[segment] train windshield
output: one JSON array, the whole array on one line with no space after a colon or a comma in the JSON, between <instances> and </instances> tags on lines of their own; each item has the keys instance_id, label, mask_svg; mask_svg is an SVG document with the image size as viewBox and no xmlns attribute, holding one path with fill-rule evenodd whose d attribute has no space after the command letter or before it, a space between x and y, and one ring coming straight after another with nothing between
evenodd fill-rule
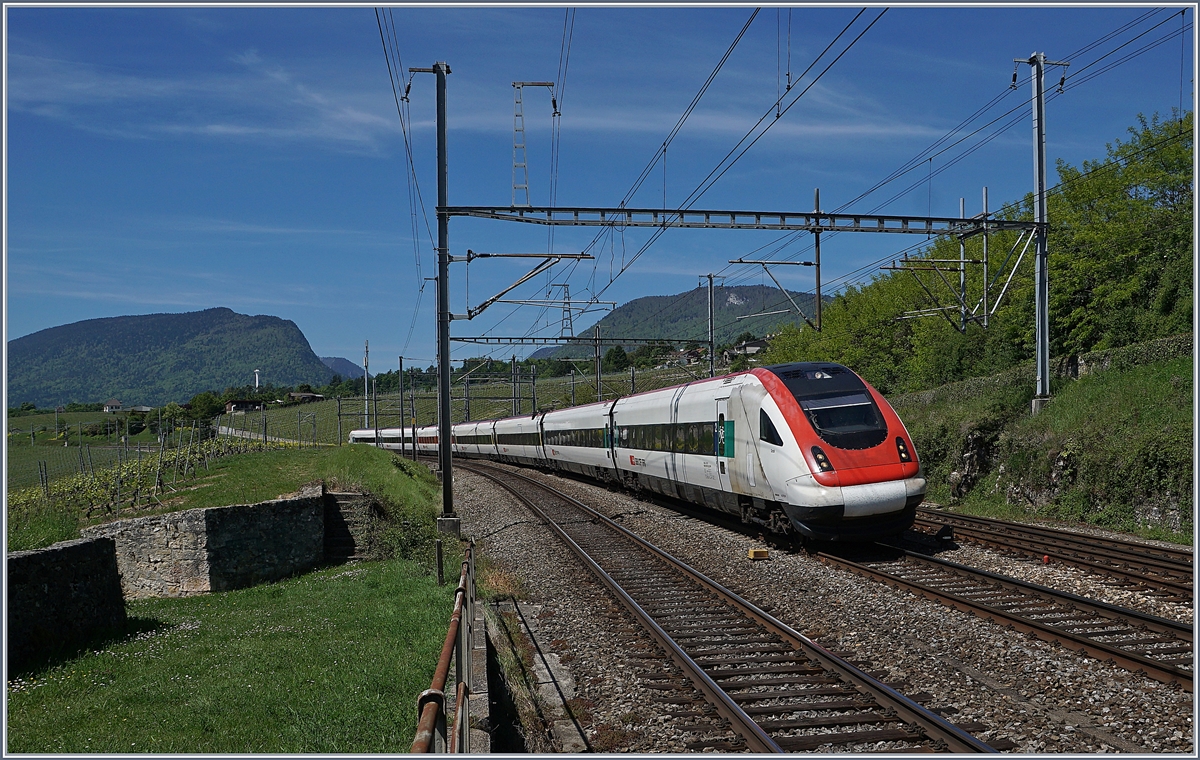
<instances>
[{"instance_id":1,"label":"train windshield","mask_svg":"<svg viewBox=\"0 0 1200 760\"><path fill-rule=\"evenodd\" d=\"M854 373L839 365L820 363L797 363L789 365L779 365L767 368L781 379L796 399L818 436L832 446L843 449L862 449L871 448L883 442L887 436L887 424L865 385Z\"/></svg>"}]
</instances>

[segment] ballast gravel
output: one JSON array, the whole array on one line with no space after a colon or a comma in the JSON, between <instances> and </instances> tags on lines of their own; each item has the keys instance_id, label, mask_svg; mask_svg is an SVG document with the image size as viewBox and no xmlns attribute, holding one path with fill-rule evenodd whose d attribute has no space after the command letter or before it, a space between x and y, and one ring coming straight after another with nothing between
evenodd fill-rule
<instances>
[{"instance_id":1,"label":"ballast gravel","mask_svg":"<svg viewBox=\"0 0 1200 760\"><path fill-rule=\"evenodd\" d=\"M1195 753L1192 694L961 612L828 566L803 553L770 548L768 560L752 561L747 556L749 548L768 548L766 542L606 488L531 470L513 468L570 494L751 601L823 646L839 653L908 695L927 693L924 703L988 742L1011 741L1018 753ZM593 751L659 753L688 751L690 743L731 737L719 718L670 716L691 709L657 701L662 693L647 686L674 671L638 632L632 620L553 535L508 494L481 477L455 469L456 508L463 520L463 535L473 537L488 564L518 580L528 600L539 607L537 633L570 672L578 692L569 704L581 721ZM1193 610L1099 583L1094 577L1068 568L1042 565L965 544L939 557L1163 616L1191 621Z\"/></svg>"}]
</instances>

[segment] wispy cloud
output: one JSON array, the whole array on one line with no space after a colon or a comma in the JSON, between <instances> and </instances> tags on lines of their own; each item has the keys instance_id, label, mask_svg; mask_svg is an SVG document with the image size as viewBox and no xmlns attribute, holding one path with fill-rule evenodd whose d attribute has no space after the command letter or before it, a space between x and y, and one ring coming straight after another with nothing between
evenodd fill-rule
<instances>
[{"instance_id":1,"label":"wispy cloud","mask_svg":"<svg viewBox=\"0 0 1200 760\"><path fill-rule=\"evenodd\" d=\"M89 63L39 55L9 53L8 105L13 113L29 113L67 123L82 130L129 139L161 139L188 136L259 141L308 141L343 150L376 151L398 133L398 124L377 94L316 82L269 61L252 49L230 56L230 66L223 71L172 76L131 73Z\"/></svg>"}]
</instances>

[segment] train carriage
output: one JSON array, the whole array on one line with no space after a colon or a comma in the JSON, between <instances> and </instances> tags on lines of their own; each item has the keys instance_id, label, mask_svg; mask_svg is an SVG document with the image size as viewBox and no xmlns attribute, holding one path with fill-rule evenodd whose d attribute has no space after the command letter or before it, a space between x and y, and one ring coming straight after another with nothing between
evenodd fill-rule
<instances>
[{"instance_id":1,"label":"train carriage","mask_svg":"<svg viewBox=\"0 0 1200 760\"><path fill-rule=\"evenodd\" d=\"M506 462L550 468L603 480L616 480L636 491L650 491L739 516L743 522L761 525L773 532L826 540L870 540L900 532L911 525L927 486L908 432L883 396L849 369L826 361L769 366L579 407L491 421L461 423L452 427L454 455L492 457ZM419 451L429 455L437 454L437 428L429 426L416 430ZM350 442L376 442L375 431L353 431ZM380 431L380 444L392 449L387 432Z\"/></svg>"},{"instance_id":2,"label":"train carriage","mask_svg":"<svg viewBox=\"0 0 1200 760\"><path fill-rule=\"evenodd\" d=\"M542 445L540 423L540 415L534 414L497 420L494 424L494 433L497 458L501 461L529 465L540 465L544 463L545 457Z\"/></svg>"},{"instance_id":3,"label":"train carriage","mask_svg":"<svg viewBox=\"0 0 1200 760\"><path fill-rule=\"evenodd\" d=\"M570 472L605 481L616 480L611 441L611 410L615 402L607 401L548 412L542 418L542 439L547 465L552 469Z\"/></svg>"},{"instance_id":4,"label":"train carriage","mask_svg":"<svg viewBox=\"0 0 1200 760\"><path fill-rule=\"evenodd\" d=\"M633 395L620 399L613 406L611 414L616 434L614 455L623 481L635 490L648 490L672 498L682 498L675 481L673 405L686 386L681 386Z\"/></svg>"},{"instance_id":5,"label":"train carriage","mask_svg":"<svg viewBox=\"0 0 1200 760\"><path fill-rule=\"evenodd\" d=\"M421 454L436 456L438 454L439 446L438 430L437 426L432 425L420 427L416 429L417 446L418 450Z\"/></svg>"},{"instance_id":6,"label":"train carriage","mask_svg":"<svg viewBox=\"0 0 1200 760\"><path fill-rule=\"evenodd\" d=\"M388 427L377 430L373 429L358 429L350 431L348 439L350 443L359 443L372 445L394 451L401 452L411 452L413 443L413 428L409 427L404 428Z\"/></svg>"},{"instance_id":7,"label":"train carriage","mask_svg":"<svg viewBox=\"0 0 1200 760\"><path fill-rule=\"evenodd\" d=\"M493 435L494 422L490 421L458 423L452 427L455 454L474 458L495 455L495 449Z\"/></svg>"}]
</instances>

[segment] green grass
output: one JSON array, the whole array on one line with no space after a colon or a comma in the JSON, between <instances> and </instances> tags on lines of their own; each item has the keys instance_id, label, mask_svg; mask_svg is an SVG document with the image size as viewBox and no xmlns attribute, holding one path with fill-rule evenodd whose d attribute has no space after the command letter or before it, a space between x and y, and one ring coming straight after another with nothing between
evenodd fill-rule
<instances>
[{"instance_id":1,"label":"green grass","mask_svg":"<svg viewBox=\"0 0 1200 760\"><path fill-rule=\"evenodd\" d=\"M955 393L952 386L934 392L895 397L894 404L913 437L930 485L929 499L942 503L954 503L948 480L951 471L961 468L964 445L969 435L982 439L987 454L978 483L955 507L965 512L1010 519L1036 517L1088 524L1188 544L1193 543L1192 501L1193 451L1192 358L1184 357L1130 368L1096 373L1074 381L1058 381L1052 387L1052 399L1038 416L1030 416L1031 384L1014 377L1011 383L998 376L996 387L972 393Z\"/></svg>"},{"instance_id":2,"label":"green grass","mask_svg":"<svg viewBox=\"0 0 1200 760\"><path fill-rule=\"evenodd\" d=\"M301 485L322 478L330 489L351 488L366 489L378 498L391 524L382 534L383 553L414 557L432 553L438 485L428 469L371 446L349 446L276 450L233 455L211 460L207 473L201 468L196 478L178 483L180 490L163 500L163 507L137 512L137 516L187 509L259 502L297 491ZM75 506L37 502L33 508L17 510L8 504L7 538L9 550L35 549L79 536L79 526L88 524ZM122 517L136 516L127 512Z\"/></svg>"},{"instance_id":3,"label":"green grass","mask_svg":"<svg viewBox=\"0 0 1200 760\"><path fill-rule=\"evenodd\" d=\"M439 588L428 566L398 559L332 568L256 588L181 599L131 601L129 611L141 633L45 669L8 681L8 752L37 753L250 753L383 753L408 752L414 734L417 696L428 688L447 629L453 601L454 578Z\"/></svg>"}]
</instances>

